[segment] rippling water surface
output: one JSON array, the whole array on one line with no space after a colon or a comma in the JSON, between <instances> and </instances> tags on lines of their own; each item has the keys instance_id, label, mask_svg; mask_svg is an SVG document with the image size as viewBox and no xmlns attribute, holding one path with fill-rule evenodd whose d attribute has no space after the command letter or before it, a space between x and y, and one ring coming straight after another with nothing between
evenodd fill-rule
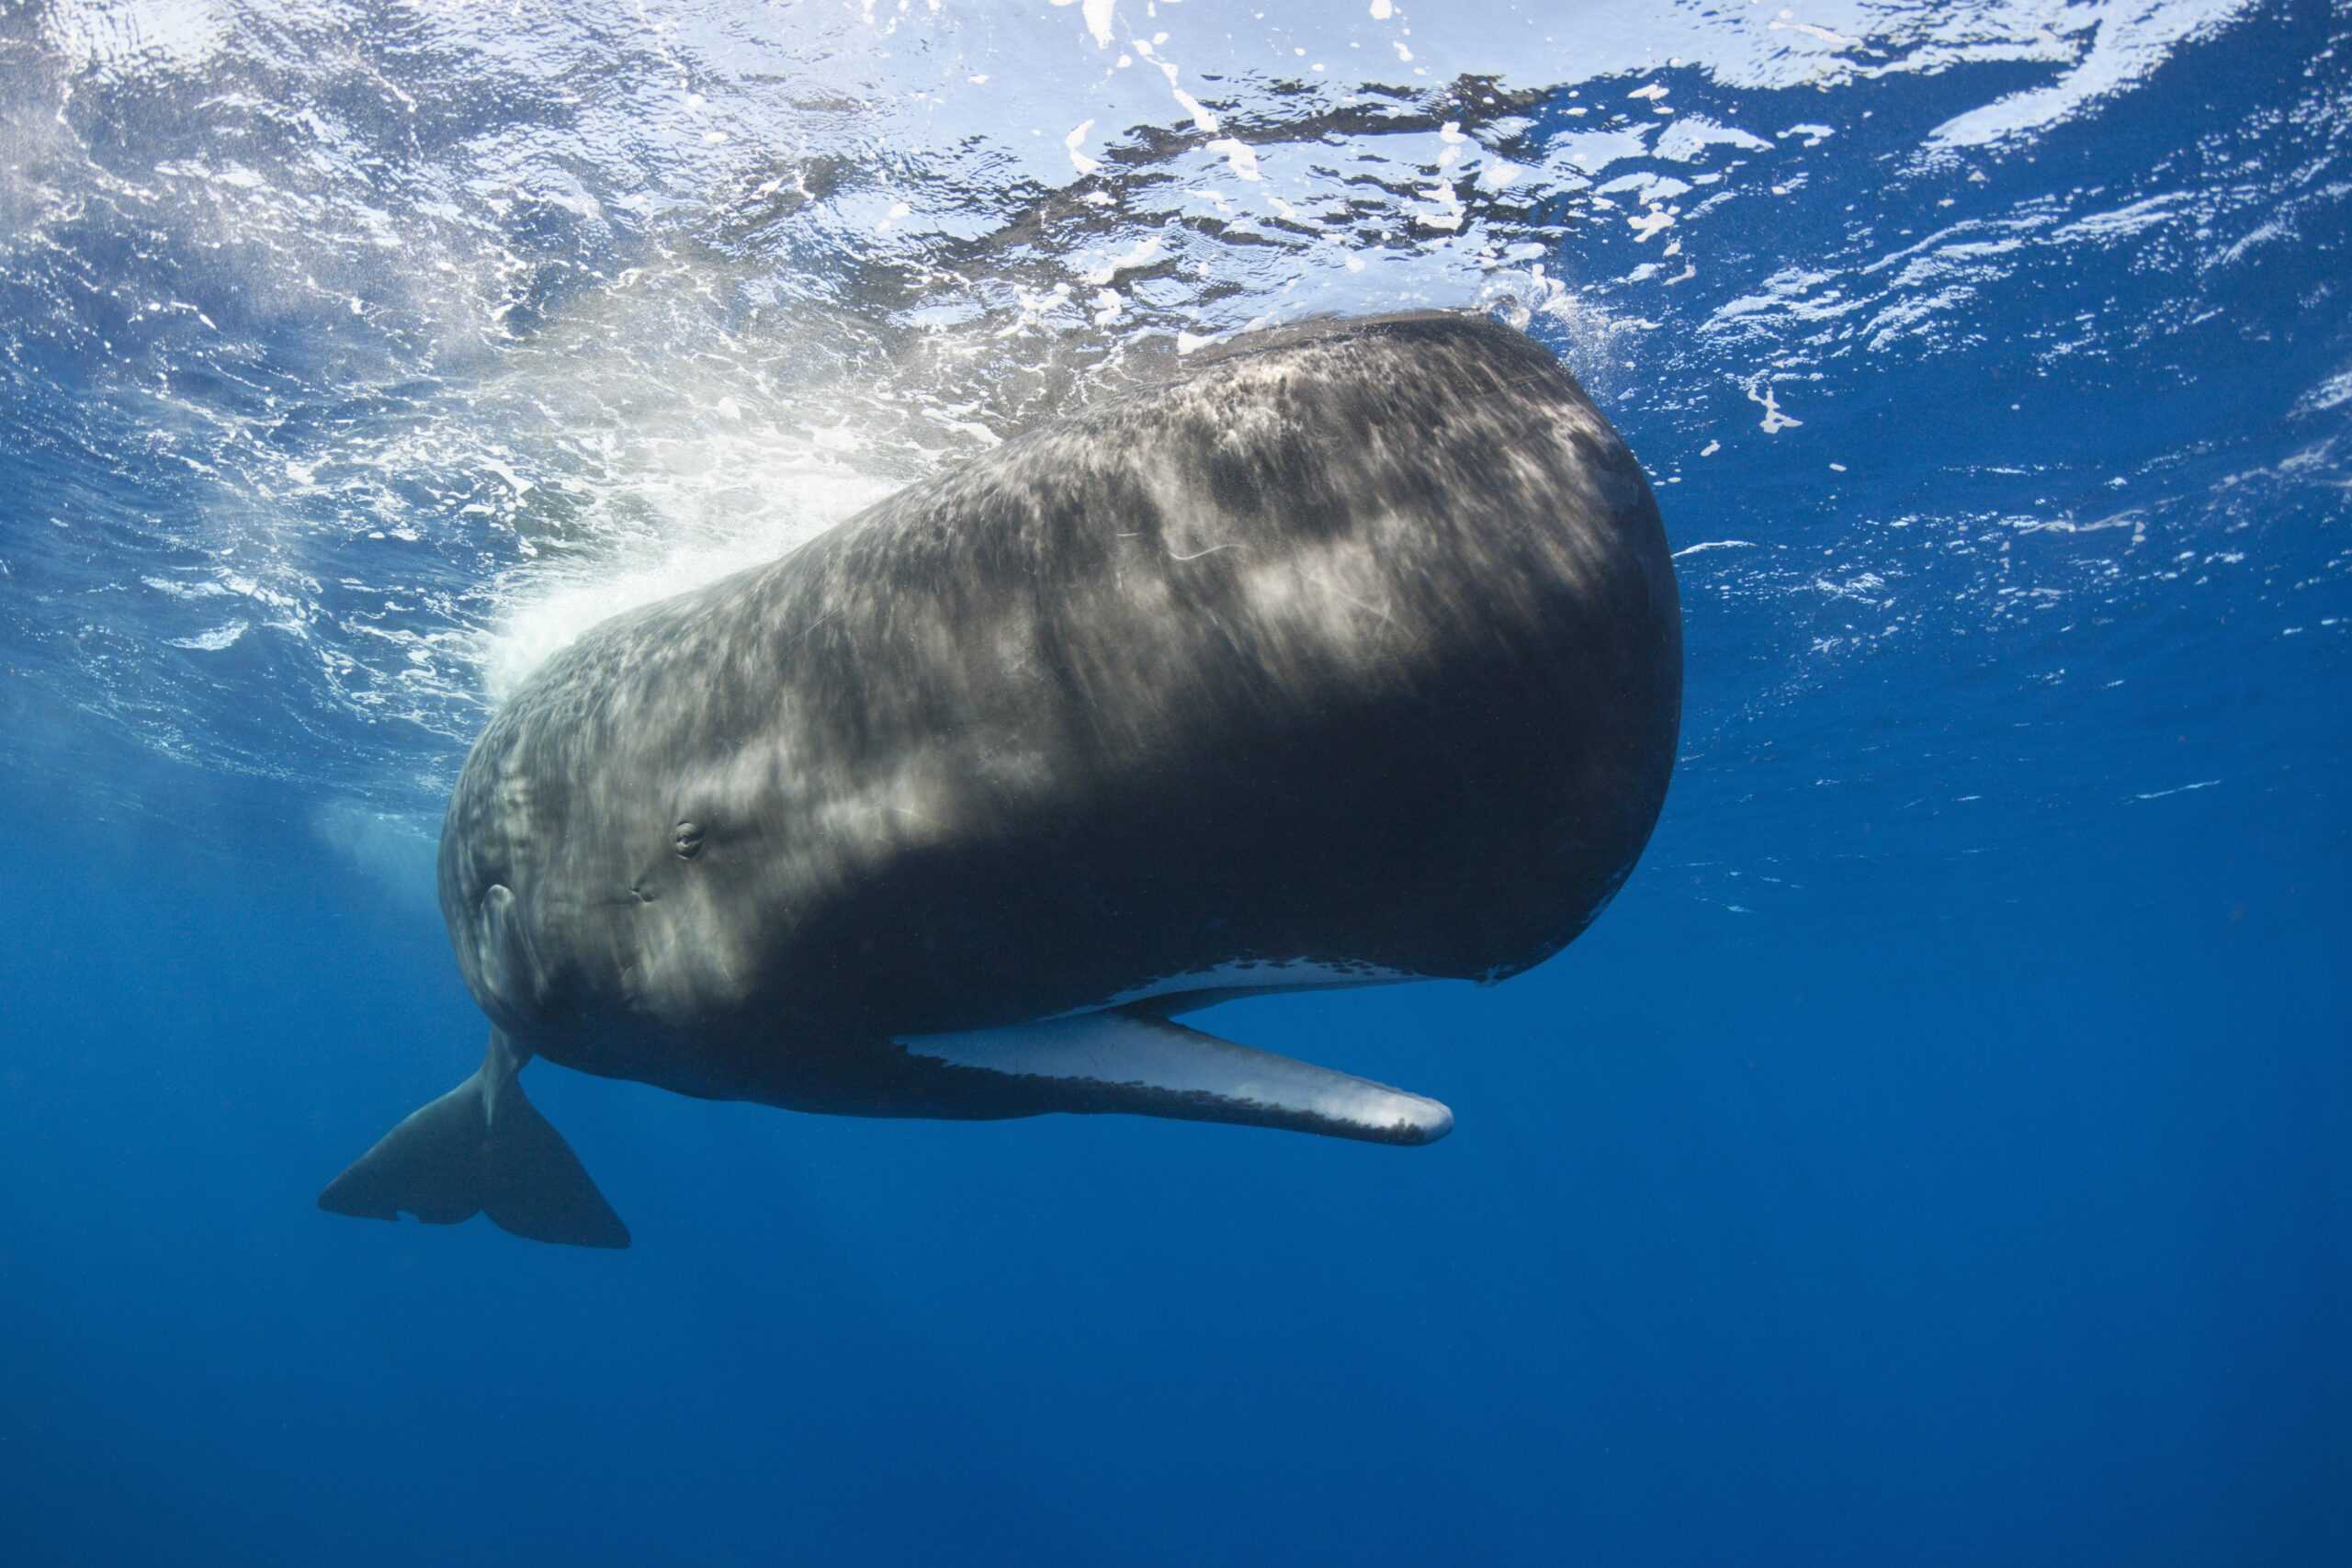
<instances>
[{"instance_id":1,"label":"rippling water surface","mask_svg":"<svg viewBox=\"0 0 2352 1568\"><path fill-rule=\"evenodd\" d=\"M831 1264L945 1343L971 1396L944 1415L875 1374L917 1449L986 1407L1025 1499L920 1550L1005 1555L1014 1517L1065 1508L1043 1431L1095 1420L1150 1461L1060 1461L1109 1500L1049 1554L1201 1561L1217 1532L1151 1512L1197 1493L1233 1511L1232 1551L1521 1561L2051 1561L2342 1562L2346 1418L2346 761L2352 758L2352 16L2339 4L1349 3L280 4L0 2L0 788L19 804L20 896L54 921L16 956L42 1036L73 1060L93 975L142 993L153 974L338 972L341 948L292 956L282 926L382 904L416 945L381 962L445 989L426 867L442 799L487 711L545 656L603 615L777 554L897 487L1257 323L1427 304L1485 307L1556 350L1625 432L1659 490L1688 610L1690 690L1675 796L1600 956L1491 1003L1371 1003L1311 1027L1444 1042L1378 1065L1418 1087L1457 1058L1493 1165L1378 1178L1402 1269L1459 1269L1423 1293L1313 1262L1366 1169L1243 1143L1152 1145L1230 1204L1275 1160L1329 1209L1121 1244L1103 1280L1053 1288L1115 1322L1189 1246L1273 1258L1198 1308L1301 1336L1353 1309L1372 1325L1336 1363L1147 1314L1143 1342L994 1352L1034 1275L913 1306L877 1216L841 1216ZM107 835L300 871L325 912L276 910L212 957L92 958L123 920L182 933L209 916L51 899L76 843ZM400 1104L418 1041L370 1043L371 1079L266 1133L226 1109L227 1145L306 1132L289 1182ZM1224 1363L1285 1393L1256 1417L1300 1438L1391 1411L1393 1439L1281 1456L1173 1388ZM687 1481L678 1536L619 1526L635 1561L766 1560L760 1530ZM187 1043L142 1115L288 1069L299 1050ZM7 1081L83 1170L106 1116L30 1054ZM1533 1036L1582 1052L1662 1051L1672 1082L1577 1067L1510 1110ZM1039 1159L1027 1130L957 1145L887 1208L997 1159ZM284 1039L350 1033L362 1003L319 980ZM308 1192L228 1184L219 1205L307 1223ZM29 1229L0 1258L17 1280L85 1255ZM224 1503L183 1502L201 1538L254 1561ZM1757 1060L1837 1065L1740 1100ZM741 1127L742 1151L822 1134L797 1119ZM727 1443L729 1498L764 1495L742 1439ZM519 1405L544 1423L561 1370L536 1364ZM1929 1334L1903 1328L1973 1287L1995 1292ZM658 1169L704 1160L671 1107ZM2020 1497L2052 1509L2049 1534L1989 1523ZM254 1352L224 1328L186 1356L241 1366ZM2079 1463L2087 1492L2053 1503L2034 1479ZM1283 1507L1284 1492L1349 1521L1320 1536ZM436 1039L470 1029L459 997L435 992ZM1633 1302L1657 1248L1690 1272ZM872 1433L851 1492L885 1507ZM62 1178L25 1153L15 1201ZM389 1489L411 1475L392 1444L368 1461ZM39 1325L71 1357L80 1306ZM1429 1263L1433 1235L1487 1264ZM1185 1468L1221 1441L1252 1464ZM190 1461L135 1444L133 1468Z\"/></svg>"},{"instance_id":2,"label":"rippling water surface","mask_svg":"<svg viewBox=\"0 0 2352 1568\"><path fill-rule=\"evenodd\" d=\"M14 504L6 548L8 676L69 726L195 763L298 782L391 814L430 814L488 700L597 615L776 552L900 484L1222 333L1318 311L1483 302L1558 348L1632 435L1662 490L1695 610L1690 795L1743 795L1767 741L1809 756L1758 804L1791 810L1822 774L1933 773L1942 808L2000 766L1989 710L2129 735L2162 719L2182 634L2288 675L2344 671L2346 163L2352 117L2338 16L2232 6L1702 7L1248 8L1091 3L1083 6L38 6L11 13L0 70L0 349ZM2086 813L2217 774L2251 793L2274 785L2275 755L2128 757L2070 744L2066 766L2019 779L2050 807ZM1884 676L1911 660L1949 675L1929 694Z\"/></svg>"}]
</instances>

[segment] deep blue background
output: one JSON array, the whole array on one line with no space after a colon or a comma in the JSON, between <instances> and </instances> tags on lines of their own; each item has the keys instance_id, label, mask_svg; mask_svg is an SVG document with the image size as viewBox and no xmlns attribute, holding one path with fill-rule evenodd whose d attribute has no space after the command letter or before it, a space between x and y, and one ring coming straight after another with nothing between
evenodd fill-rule
<instances>
[{"instance_id":1,"label":"deep blue background","mask_svg":"<svg viewBox=\"0 0 2352 1568\"><path fill-rule=\"evenodd\" d=\"M165 841L10 834L9 1137L0 1144L7 1416L0 1497L20 1562L972 1561L1365 1561L2334 1562L2348 1549L2344 834L2323 822L2247 823L2209 791L2038 850L2014 900L1961 880L1907 888L1911 917L1860 902L1695 934L1666 873L1645 876L1568 955L1521 982L1263 1001L1211 1016L1242 1037L1440 1092L1462 1118L1454 1138L1423 1152L1113 1118L965 1126L797 1118L540 1071L532 1090L628 1214L639 1243L617 1256L526 1247L489 1228L359 1225L312 1211L312 1191L388 1119L464 1071L481 1027L421 909L364 908L337 867L274 847L192 860ZM257 808L234 830L269 847L271 819Z\"/></svg>"},{"instance_id":2,"label":"deep blue background","mask_svg":"<svg viewBox=\"0 0 2352 1568\"><path fill-rule=\"evenodd\" d=\"M2179 28L2144 74L1999 144L1931 147L1951 118L2057 81L2145 6L2081 17L2065 52L1959 64L1891 42L1832 85L1733 89L1701 64L1654 69L1678 110L1774 137L1648 173L1723 175L1648 241L1577 180L1533 203L1578 308L1532 320L1619 422L1661 490L1684 587L1690 664L1684 759L1657 840L1615 907L1565 955L1502 987L1421 987L1260 1001L1204 1015L1208 1028L1442 1098L1459 1129L1425 1151L1109 1117L960 1126L786 1116L535 1068L529 1088L635 1232L621 1255L527 1246L490 1227L358 1224L316 1212L315 1191L398 1117L472 1069L484 1029L448 957L419 841L322 831L321 798L431 806L468 707L400 686L418 641L490 620L523 533L469 520L502 480L385 467L418 548L345 526L343 494L285 494L285 466L380 456L348 377L399 437L427 402L489 428L550 388L506 367L529 336L405 360L397 307L267 289L134 201L155 160L221 142L301 190L311 131L238 121L239 55L187 74L77 67L79 140L40 178L83 179L0 286L0 1563L1302 1562L2343 1564L2352 1558L2352 39L2344 7L2291 0ZM17 128L67 123L27 24L0 39L0 101ZM290 56L403 72L406 14L283 43ZM1519 156L1629 100L1627 74L1526 105ZM245 572L311 586L297 637L248 592L146 596ZM313 97L363 152L401 151L405 112ZM526 94L508 117L560 164L597 152ZM775 85L704 39L697 81L763 103ZM496 73L453 54L449 112L491 119ZM801 263L755 247L704 278L755 293ZM196 400L165 412L216 445L148 441L164 370ZM149 292L203 302L219 337L141 311ZM330 690L321 653L380 658ZM232 612L256 624L222 647L189 646ZM1804 424L1759 432L1762 385ZM337 143L346 195L381 171ZM723 337L747 365L801 344ZM1268 279L1234 265L1237 313ZM812 203L811 232L864 232Z\"/></svg>"}]
</instances>

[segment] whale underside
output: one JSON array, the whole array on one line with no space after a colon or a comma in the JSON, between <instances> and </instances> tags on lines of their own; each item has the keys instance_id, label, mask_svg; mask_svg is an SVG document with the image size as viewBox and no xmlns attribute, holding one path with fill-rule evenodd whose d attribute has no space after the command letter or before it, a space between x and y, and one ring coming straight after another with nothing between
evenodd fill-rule
<instances>
[{"instance_id":1,"label":"whale underside","mask_svg":"<svg viewBox=\"0 0 2352 1568\"><path fill-rule=\"evenodd\" d=\"M492 1028L481 1070L397 1127L321 1196L337 1213L451 1221L477 1213L540 1240L621 1246L628 1234L515 1077L533 1057L687 1094L840 1114L978 1118L1105 1111L1253 1124L1408 1145L1444 1136L1453 1116L1435 1100L1217 1038L1179 1020L1233 996L1440 978L1498 981L1541 961L1584 930L1631 872L1663 801L1679 715L1679 615L1654 495L1618 434L1544 350L1488 321L1425 313L1281 329L1189 360L1170 381L1039 429L893 497L778 561L603 624L548 664L496 714L462 769L443 829L440 894L458 964Z\"/></svg>"}]
</instances>

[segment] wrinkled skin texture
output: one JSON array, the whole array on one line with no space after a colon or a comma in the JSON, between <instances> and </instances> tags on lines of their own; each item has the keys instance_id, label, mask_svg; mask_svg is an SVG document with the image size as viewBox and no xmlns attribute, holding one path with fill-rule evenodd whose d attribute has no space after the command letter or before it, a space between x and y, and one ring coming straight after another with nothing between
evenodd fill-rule
<instances>
[{"instance_id":1,"label":"wrinkled skin texture","mask_svg":"<svg viewBox=\"0 0 2352 1568\"><path fill-rule=\"evenodd\" d=\"M466 763L444 825L440 896L465 977L492 1021L525 1047L570 1066L700 1094L871 1113L983 1114L893 1079L883 1062L894 1036L1001 1027L1100 1004L1159 980L1242 962L1311 959L1333 973L1496 980L1538 963L1581 931L1628 874L1663 803L1679 718L1680 624L1669 555L1650 487L1615 431L1542 348L1494 323L1426 315L1289 328L1187 362L1178 380L1028 434L878 504L783 559L605 623L548 665L497 715Z\"/></svg>"}]
</instances>

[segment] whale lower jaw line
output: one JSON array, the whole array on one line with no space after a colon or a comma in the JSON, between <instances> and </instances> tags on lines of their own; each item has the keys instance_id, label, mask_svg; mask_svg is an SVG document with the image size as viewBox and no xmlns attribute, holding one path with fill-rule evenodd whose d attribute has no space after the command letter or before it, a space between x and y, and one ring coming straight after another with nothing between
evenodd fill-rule
<instances>
[{"instance_id":1,"label":"whale lower jaw line","mask_svg":"<svg viewBox=\"0 0 2352 1568\"><path fill-rule=\"evenodd\" d=\"M1000 1115L1103 1112L1277 1128L1394 1145L1423 1145L1442 1139L1453 1129L1453 1111L1434 1100L1219 1037L1173 1021L1163 1010L1147 1003L987 1030L908 1036L893 1041L911 1066L932 1069L941 1091L970 1104L1001 1106Z\"/></svg>"},{"instance_id":2,"label":"whale lower jaw line","mask_svg":"<svg viewBox=\"0 0 2352 1568\"><path fill-rule=\"evenodd\" d=\"M1120 991L1101 1002L1049 1015L1046 1022L1157 1001L1162 1013L1172 1016L1245 996L1378 986L1440 978L1366 962L1313 959L1303 955L1285 960L1237 958L1214 966L1171 975Z\"/></svg>"}]
</instances>

